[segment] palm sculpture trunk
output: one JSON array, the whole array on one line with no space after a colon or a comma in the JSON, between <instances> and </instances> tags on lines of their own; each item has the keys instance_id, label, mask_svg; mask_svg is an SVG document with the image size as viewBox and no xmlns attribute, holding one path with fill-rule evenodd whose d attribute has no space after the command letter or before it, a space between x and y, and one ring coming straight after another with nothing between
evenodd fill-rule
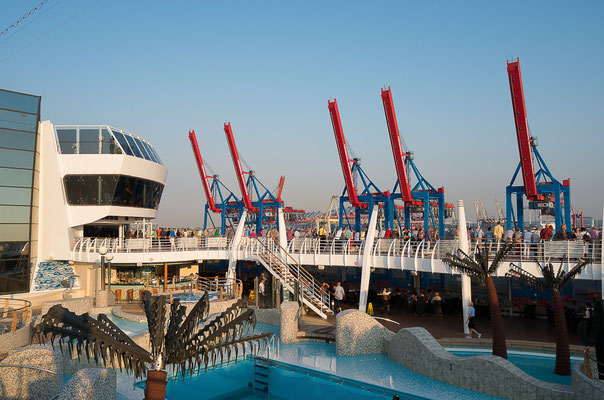
<instances>
[{"instance_id":1,"label":"palm sculpture trunk","mask_svg":"<svg viewBox=\"0 0 604 400\"><path fill-rule=\"evenodd\" d=\"M507 359L507 351L504 327L496 290L493 280L491 276L486 276L486 283L488 288L489 304L492 332L493 337L492 340L492 344L493 354Z\"/></svg>"},{"instance_id":2,"label":"palm sculpture trunk","mask_svg":"<svg viewBox=\"0 0 604 400\"><path fill-rule=\"evenodd\" d=\"M560 291L579 274L586 265L592 261L589 259L582 259L572 268L568 272L564 272L562 262L556 272L551 262L543 265L536 260L535 261L539 266L543 276L543 280L539 280L533 275L525 271L521 268L511 263L511 268L505 275L540 290L552 289L552 298L556 338L556 352L555 373L559 375L567 376L571 375L571 369L568 333L562 300L561 298Z\"/></svg>"},{"instance_id":3,"label":"palm sculpture trunk","mask_svg":"<svg viewBox=\"0 0 604 400\"><path fill-rule=\"evenodd\" d=\"M568 334L564 311L560 293L557 289L552 289L552 296L554 316L556 340L556 351L555 374L567 376L571 374L571 369Z\"/></svg>"},{"instance_id":4,"label":"palm sculpture trunk","mask_svg":"<svg viewBox=\"0 0 604 400\"><path fill-rule=\"evenodd\" d=\"M219 315L208 318L209 306L207 291L187 315L186 308L180 304L178 299L174 299L170 307L169 319L166 321L166 296L152 296L148 291L144 293L144 306L148 324L151 353L138 345L102 313L95 319L86 314L78 315L56 304L42 317L42 321L33 330L42 343L47 335L53 344L56 339L62 348L65 343L71 353L76 350L79 358L83 352L89 360L93 359L99 364L114 367L124 368L127 373L133 373L138 379L147 376L145 394L145 400L163 400L166 394L167 376L166 366L171 366L177 375L192 376L203 368L214 365L219 361L228 361L237 360L239 354L253 353L259 349L261 341L266 345L272 334L265 333L243 336L256 326L254 310L247 309L244 301L240 300Z\"/></svg>"},{"instance_id":5,"label":"palm sculpture trunk","mask_svg":"<svg viewBox=\"0 0 604 400\"><path fill-rule=\"evenodd\" d=\"M454 255L449 253L443 258L443 262L450 267L486 283L488 288L489 304L491 319L491 324L493 335L493 346L492 350L493 354L507 359L507 351L504 327L495 286L492 277L496 272L501 262L506 258L513 246L512 242L506 242L498 251L491 262L489 264L489 253L488 246L477 247L475 257L471 257L463 251L458 250L458 254Z\"/></svg>"}]
</instances>

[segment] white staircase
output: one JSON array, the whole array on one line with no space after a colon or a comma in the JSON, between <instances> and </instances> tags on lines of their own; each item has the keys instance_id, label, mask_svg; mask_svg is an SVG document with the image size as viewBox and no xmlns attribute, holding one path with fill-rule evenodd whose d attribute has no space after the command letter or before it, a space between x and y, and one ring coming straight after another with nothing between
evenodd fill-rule
<instances>
[{"instance_id":1,"label":"white staircase","mask_svg":"<svg viewBox=\"0 0 604 400\"><path fill-rule=\"evenodd\" d=\"M323 318L327 318L328 314L334 314L330 307L330 294L321 288L321 284L309 273L293 259L290 254L278 244L274 240L270 239L263 241L256 239L260 245L256 254L258 261L276 278L280 281L283 287L293 293L298 281L303 303Z\"/></svg>"}]
</instances>

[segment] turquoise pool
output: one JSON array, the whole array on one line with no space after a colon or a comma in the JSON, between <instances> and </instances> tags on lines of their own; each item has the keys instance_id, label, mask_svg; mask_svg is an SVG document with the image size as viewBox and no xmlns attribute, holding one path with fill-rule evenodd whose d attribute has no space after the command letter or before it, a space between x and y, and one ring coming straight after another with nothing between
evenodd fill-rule
<instances>
[{"instance_id":1,"label":"turquoise pool","mask_svg":"<svg viewBox=\"0 0 604 400\"><path fill-rule=\"evenodd\" d=\"M204 398L215 400L237 399L248 400L262 398L266 398L278 400L306 400L319 399L342 400L358 399L377 400L391 400L395 394L401 399L426 399L400 392L327 374L322 374L309 369L291 366L287 364L273 362L268 366L261 362L257 363L251 358L230 366L219 368L209 373L203 374L189 381L174 380L169 382L167 390L167 399L187 398L200 398L202 392Z\"/></svg>"},{"instance_id":2,"label":"turquoise pool","mask_svg":"<svg viewBox=\"0 0 604 400\"><path fill-rule=\"evenodd\" d=\"M183 302L195 302L199 300L199 299L202 295L202 292L198 295L191 293L183 293L181 294L174 294L173 296L174 298L178 298ZM209 295L209 300L212 301L216 301L218 298L218 293L216 292L210 292Z\"/></svg>"},{"instance_id":3,"label":"turquoise pool","mask_svg":"<svg viewBox=\"0 0 604 400\"><path fill-rule=\"evenodd\" d=\"M280 354L275 360L279 365L270 366L268 373L270 398L278 400L285 399L297 400L330 399L391 399L395 393L402 399L440 399L445 400L462 399L496 399L494 397L461 388L428 378L396 363L383 354L377 354L348 357L336 355L334 344L315 342L300 342L280 346ZM258 391L253 387L256 380L254 362L247 360L212 370L190 379L170 381L167 388L167 399L190 398L205 398L217 400L236 399L254 399ZM278 332L278 327L266 324L258 323L255 332Z\"/></svg>"},{"instance_id":4,"label":"turquoise pool","mask_svg":"<svg viewBox=\"0 0 604 400\"><path fill-rule=\"evenodd\" d=\"M517 366L522 370L535 378L546 382L569 385L571 384L571 376L561 376L554 373L555 361L555 354L518 351L508 350L508 360ZM453 354L462 357L470 357L480 355L492 354L490 350L480 349L448 349ZM579 358L571 357L571 367L580 360Z\"/></svg>"},{"instance_id":5,"label":"turquoise pool","mask_svg":"<svg viewBox=\"0 0 604 400\"><path fill-rule=\"evenodd\" d=\"M118 317L110 313L106 314L108 318L127 334L130 336L133 336L142 332L146 331L148 328L146 323L134 321ZM96 318L99 316L96 314L92 314L91 317Z\"/></svg>"}]
</instances>

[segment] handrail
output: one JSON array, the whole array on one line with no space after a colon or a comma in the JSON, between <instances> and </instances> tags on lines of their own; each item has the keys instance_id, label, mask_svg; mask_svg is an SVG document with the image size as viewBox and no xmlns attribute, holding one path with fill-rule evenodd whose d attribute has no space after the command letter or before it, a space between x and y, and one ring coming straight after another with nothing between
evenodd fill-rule
<instances>
[{"instance_id":1,"label":"handrail","mask_svg":"<svg viewBox=\"0 0 604 400\"><path fill-rule=\"evenodd\" d=\"M309 276L314 279L314 277L299 264L290 254L285 251L286 256L290 258L300 269L300 270L304 272ZM270 251L270 249L266 244L259 240L259 238L255 237L255 239L259 241L262 246L266 249ZM284 250L282 246L280 246L280 244L276 242L274 242L275 244L279 249Z\"/></svg>"},{"instance_id":2,"label":"handrail","mask_svg":"<svg viewBox=\"0 0 604 400\"><path fill-rule=\"evenodd\" d=\"M595 362L597 366L604 366L604 363L600 362L596 359L593 358L589 353L589 352L591 348L592 347L588 346L583 350L584 356L583 371L585 375L591 378L593 377L592 375L591 366L589 361L591 361Z\"/></svg>"},{"instance_id":3,"label":"handrail","mask_svg":"<svg viewBox=\"0 0 604 400\"><path fill-rule=\"evenodd\" d=\"M55 371L50 370L38 367L25 365L7 364L0 364L0 367L9 367L22 368L31 369L35 370L40 371L51 373L55 375L57 375L57 372Z\"/></svg>"},{"instance_id":4,"label":"handrail","mask_svg":"<svg viewBox=\"0 0 604 400\"><path fill-rule=\"evenodd\" d=\"M32 314L31 307L31 302L27 300L21 299L16 299L4 298L0 297L0 319L6 319L12 312L12 317L8 318L10 321L10 333L14 332L17 328L18 314L21 314L20 318L23 326L28 325L31 321ZM21 306L10 308L10 303L20 302ZM1 302L2 298L4 301L4 305L2 308Z\"/></svg>"},{"instance_id":5,"label":"handrail","mask_svg":"<svg viewBox=\"0 0 604 400\"><path fill-rule=\"evenodd\" d=\"M288 258L292 260L295 265L296 265L298 274L297 278L300 279L302 276L306 282L302 282L306 286L310 286L311 291L317 295L321 299L321 303L329 308L330 300L330 294L326 291L319 285L317 280L307 271L288 253L285 250L284 252ZM273 252L267 244L262 242L259 238L254 238L269 252L269 256L272 260L271 256ZM274 246L278 249L284 250L282 246L278 242L272 241ZM287 263L282 260L279 260L277 256L275 260L279 261L283 264L287 265ZM275 254L279 254L277 251Z\"/></svg>"}]
</instances>

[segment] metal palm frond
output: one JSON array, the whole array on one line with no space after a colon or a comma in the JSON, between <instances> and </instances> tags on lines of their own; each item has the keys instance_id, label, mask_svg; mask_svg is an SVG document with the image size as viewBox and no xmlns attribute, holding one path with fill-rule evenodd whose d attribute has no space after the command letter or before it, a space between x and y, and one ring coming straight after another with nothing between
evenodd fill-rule
<instances>
[{"instance_id":1,"label":"metal palm frond","mask_svg":"<svg viewBox=\"0 0 604 400\"><path fill-rule=\"evenodd\" d=\"M157 360L159 356L163 353L164 341L164 331L166 315L165 308L166 300L166 296L152 296L148 290L143 293L143 303L147 321L150 338L149 337L152 351L153 359Z\"/></svg>"},{"instance_id":2,"label":"metal palm frond","mask_svg":"<svg viewBox=\"0 0 604 400\"><path fill-rule=\"evenodd\" d=\"M514 246L513 242L505 242L502 247L498 250L488 270L488 275L491 275L495 273L499 267L501 262L506 258Z\"/></svg>"},{"instance_id":3,"label":"metal palm frond","mask_svg":"<svg viewBox=\"0 0 604 400\"><path fill-rule=\"evenodd\" d=\"M42 344L45 335L50 335L51 342L54 347L54 341L58 339L59 346L63 352L63 344L67 344L70 354L74 352L74 345L79 359L83 351L88 360L94 359L96 363L114 367L119 366L121 372L123 367L127 373L133 372L138 379L146 373L145 363L152 362L151 354L138 345L103 314L99 314L98 319L94 319L87 314L78 315L59 305L55 305L42 317L42 321L34 327L33 334L38 336Z\"/></svg>"},{"instance_id":4,"label":"metal palm frond","mask_svg":"<svg viewBox=\"0 0 604 400\"><path fill-rule=\"evenodd\" d=\"M445 254L447 255L441 260L451 268L467 274L483 281L485 277L485 272L481 265L461 250L457 250L459 255L454 255L450 253Z\"/></svg>"},{"instance_id":5,"label":"metal palm frond","mask_svg":"<svg viewBox=\"0 0 604 400\"><path fill-rule=\"evenodd\" d=\"M591 259L585 258L580 260L577 264L566 273L562 272L562 273L558 282L558 289L561 290L580 273L587 264L591 263Z\"/></svg>"},{"instance_id":6,"label":"metal palm frond","mask_svg":"<svg viewBox=\"0 0 604 400\"><path fill-rule=\"evenodd\" d=\"M537 277L530 273L522 269L518 266L514 264L510 264L510 270L504 275L507 277L523 283L527 284L532 287L540 290L544 290L544 285L540 282L539 282Z\"/></svg>"},{"instance_id":7,"label":"metal palm frond","mask_svg":"<svg viewBox=\"0 0 604 400\"><path fill-rule=\"evenodd\" d=\"M256 326L255 310L247 309L244 301L240 300L220 314L207 320L209 309L209 298L206 292L185 318L186 308L175 298L170 307L170 317L166 328L166 296L151 296L147 290L142 296L149 329L149 339L152 349L151 353L139 346L102 313L97 319L91 318L88 314L78 315L58 305L53 306L34 329L42 343L44 336L49 334L52 344L57 337L62 350L64 342L72 353L76 349L79 358L83 350L87 357L108 366L123 368L128 372L133 372L139 378L145 375L150 362L156 370L163 369L165 365L174 365L184 379L188 370L191 375L202 367L206 369L220 360L230 362L234 353L236 361L238 356L257 352L261 347L261 343L267 344L272 334L263 333L250 336L243 336Z\"/></svg>"},{"instance_id":8,"label":"metal palm frond","mask_svg":"<svg viewBox=\"0 0 604 400\"><path fill-rule=\"evenodd\" d=\"M184 378L188 371L191 374L203 368L207 369L209 365L213 365L217 362L231 361L234 352L236 360L240 351L244 356L248 346L250 353L257 349L262 341L266 344L272 335L266 333L250 336L242 336L255 327L256 321L254 311L250 309L245 309L245 301L239 300L224 312L208 321L193 335L186 340L176 340L173 345L167 346L166 359L166 364L172 364L177 366L177 372ZM258 346L252 344L257 342Z\"/></svg>"}]
</instances>

